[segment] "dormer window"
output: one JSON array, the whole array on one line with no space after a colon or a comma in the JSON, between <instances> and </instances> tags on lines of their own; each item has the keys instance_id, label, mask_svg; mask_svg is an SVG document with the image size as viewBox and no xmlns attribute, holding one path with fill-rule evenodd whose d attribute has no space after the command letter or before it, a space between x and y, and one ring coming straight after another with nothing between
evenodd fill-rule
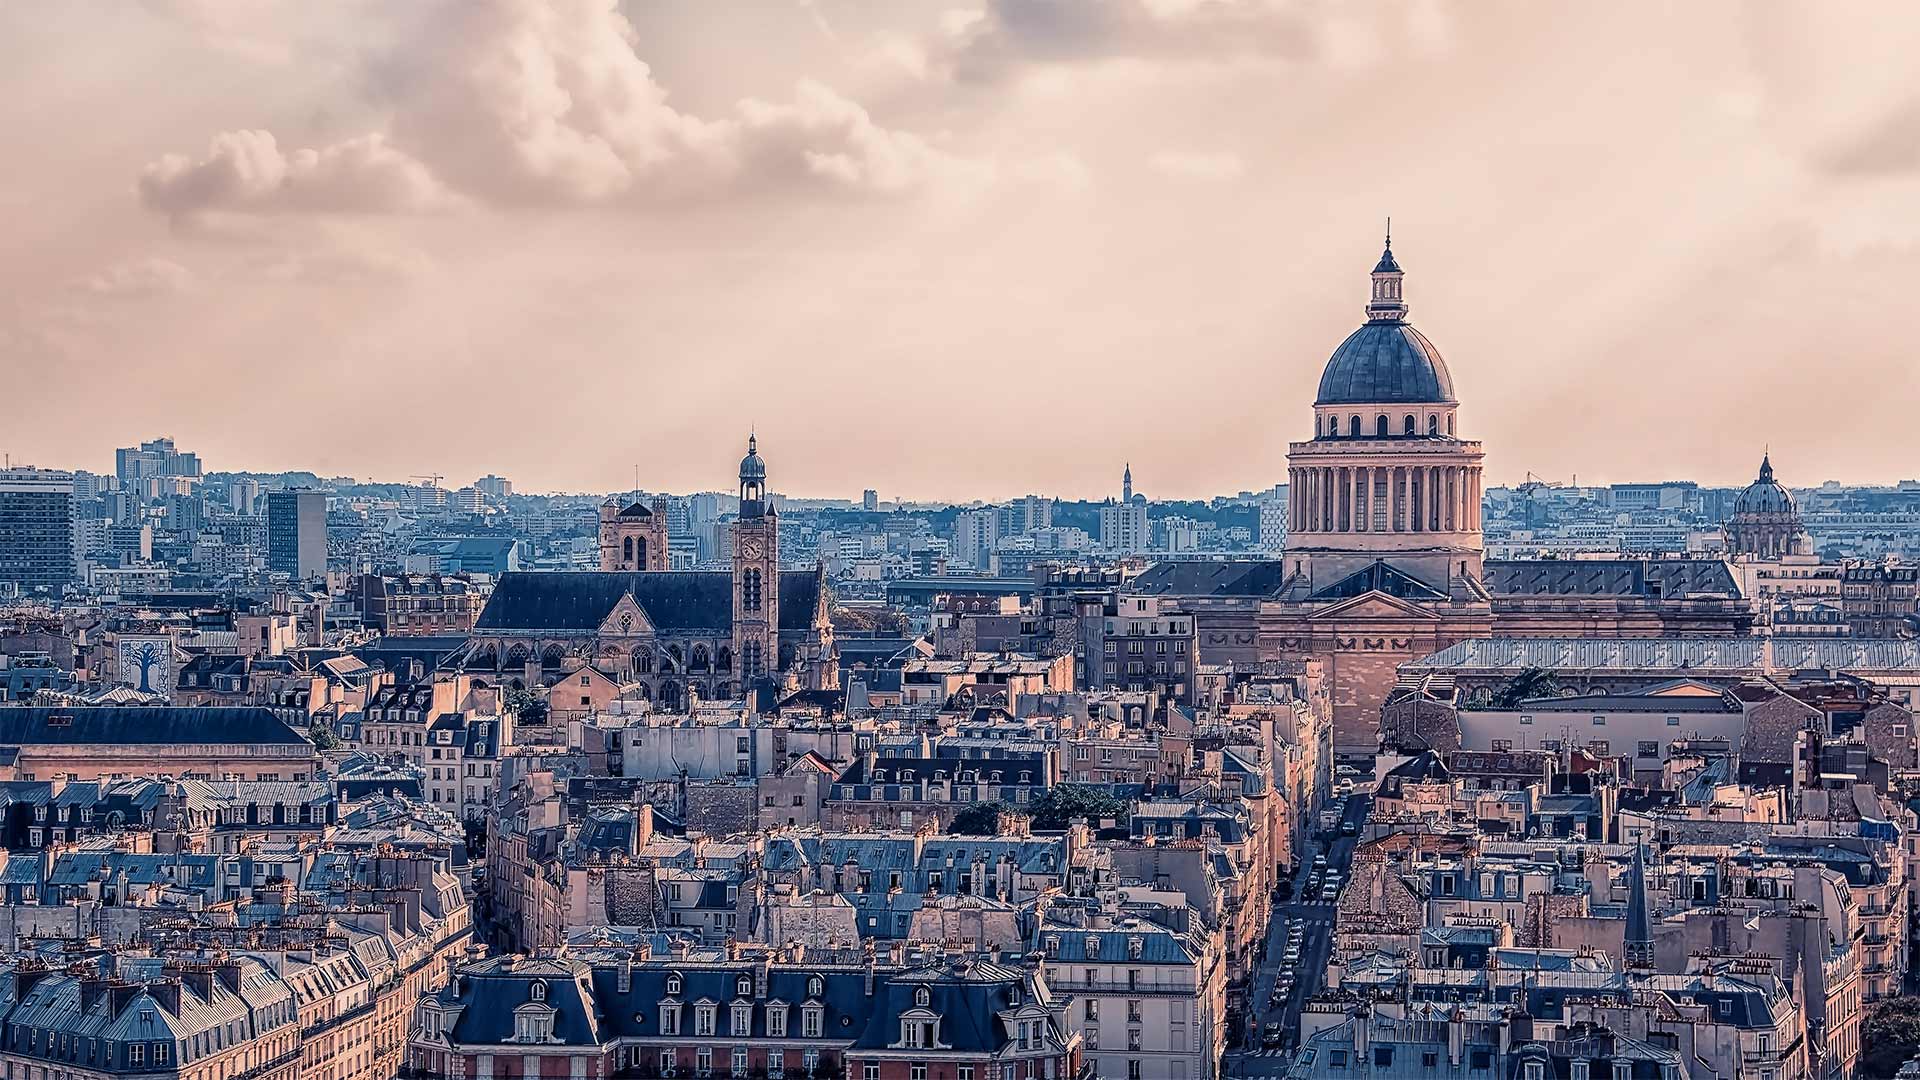
<instances>
[{"instance_id":1,"label":"dormer window","mask_svg":"<svg viewBox=\"0 0 1920 1080\"><path fill-rule=\"evenodd\" d=\"M753 991L753 982L751 978L746 976L742 976L737 980L736 987L737 996L744 997L751 996Z\"/></svg>"},{"instance_id":2,"label":"dormer window","mask_svg":"<svg viewBox=\"0 0 1920 1080\"><path fill-rule=\"evenodd\" d=\"M1057 936L1050 936L1045 939L1045 953L1048 958L1056 958L1058 955L1060 940Z\"/></svg>"},{"instance_id":3,"label":"dormer window","mask_svg":"<svg viewBox=\"0 0 1920 1080\"><path fill-rule=\"evenodd\" d=\"M926 1007L930 1006L930 992L927 987L921 986L915 990L915 1002L918 1007Z\"/></svg>"},{"instance_id":4,"label":"dormer window","mask_svg":"<svg viewBox=\"0 0 1920 1080\"><path fill-rule=\"evenodd\" d=\"M807 995L812 998L817 998L823 996L824 992L824 981L819 975L809 976L807 987Z\"/></svg>"},{"instance_id":5,"label":"dormer window","mask_svg":"<svg viewBox=\"0 0 1920 1080\"><path fill-rule=\"evenodd\" d=\"M530 984L530 992L532 1001L544 1001L546 998L546 992L547 988L544 981L536 980Z\"/></svg>"},{"instance_id":6,"label":"dormer window","mask_svg":"<svg viewBox=\"0 0 1920 1080\"><path fill-rule=\"evenodd\" d=\"M669 974L666 979L665 984L665 991L670 996L678 996L682 991L682 982L681 977L677 974Z\"/></svg>"},{"instance_id":7,"label":"dormer window","mask_svg":"<svg viewBox=\"0 0 1920 1080\"><path fill-rule=\"evenodd\" d=\"M1096 958L1100 951L1100 938L1096 935L1088 935L1084 941L1085 955L1089 958Z\"/></svg>"},{"instance_id":8,"label":"dormer window","mask_svg":"<svg viewBox=\"0 0 1920 1080\"><path fill-rule=\"evenodd\" d=\"M1143 939L1137 936L1128 938L1128 954L1130 959L1136 960L1141 959L1143 952Z\"/></svg>"}]
</instances>

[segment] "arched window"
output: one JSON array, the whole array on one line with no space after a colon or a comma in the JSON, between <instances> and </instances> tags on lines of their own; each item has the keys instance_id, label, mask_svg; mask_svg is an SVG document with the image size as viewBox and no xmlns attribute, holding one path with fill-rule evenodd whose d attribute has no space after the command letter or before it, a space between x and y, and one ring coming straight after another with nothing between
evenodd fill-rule
<instances>
[{"instance_id":1,"label":"arched window","mask_svg":"<svg viewBox=\"0 0 1920 1080\"><path fill-rule=\"evenodd\" d=\"M927 987L923 986L916 989L915 995L916 1005L922 1007L930 1007L930 992Z\"/></svg>"},{"instance_id":2,"label":"arched window","mask_svg":"<svg viewBox=\"0 0 1920 1080\"><path fill-rule=\"evenodd\" d=\"M682 987L682 982L679 974L670 974L665 981L665 990L668 995L673 996L681 993Z\"/></svg>"},{"instance_id":3,"label":"arched window","mask_svg":"<svg viewBox=\"0 0 1920 1080\"><path fill-rule=\"evenodd\" d=\"M755 612L761 610L762 592L762 584L761 571L756 568L749 568L742 574L742 606L744 611Z\"/></svg>"},{"instance_id":4,"label":"arched window","mask_svg":"<svg viewBox=\"0 0 1920 1080\"><path fill-rule=\"evenodd\" d=\"M698 672L703 673L708 671L710 666L709 652L705 644L695 644L691 652L688 668L688 672Z\"/></svg>"},{"instance_id":5,"label":"arched window","mask_svg":"<svg viewBox=\"0 0 1920 1080\"><path fill-rule=\"evenodd\" d=\"M1456 417L1450 414L1447 419L1447 434L1452 437L1456 431Z\"/></svg>"},{"instance_id":6,"label":"arched window","mask_svg":"<svg viewBox=\"0 0 1920 1080\"><path fill-rule=\"evenodd\" d=\"M1438 419L1436 415L1430 414L1428 418L1428 435L1438 435Z\"/></svg>"},{"instance_id":7,"label":"arched window","mask_svg":"<svg viewBox=\"0 0 1920 1080\"><path fill-rule=\"evenodd\" d=\"M634 561L635 568L645 570L647 561L647 540L643 537L637 539L635 543L635 553L638 557Z\"/></svg>"},{"instance_id":8,"label":"arched window","mask_svg":"<svg viewBox=\"0 0 1920 1080\"><path fill-rule=\"evenodd\" d=\"M733 655L729 646L723 645L717 650L715 668L716 672L723 674L731 673L733 668Z\"/></svg>"},{"instance_id":9,"label":"arched window","mask_svg":"<svg viewBox=\"0 0 1920 1080\"><path fill-rule=\"evenodd\" d=\"M1416 418L1411 414L1407 414L1404 419L1404 434L1408 436L1412 436L1416 434Z\"/></svg>"},{"instance_id":10,"label":"arched window","mask_svg":"<svg viewBox=\"0 0 1920 1080\"><path fill-rule=\"evenodd\" d=\"M1389 433L1389 422L1386 415L1382 414L1376 417L1376 437L1383 438L1387 437Z\"/></svg>"},{"instance_id":11,"label":"arched window","mask_svg":"<svg viewBox=\"0 0 1920 1080\"><path fill-rule=\"evenodd\" d=\"M633 561L634 553L634 538L628 535L623 542L623 561L630 563Z\"/></svg>"},{"instance_id":12,"label":"arched window","mask_svg":"<svg viewBox=\"0 0 1920 1080\"><path fill-rule=\"evenodd\" d=\"M633 663L635 672L641 674L648 674L652 672L654 667L654 655L651 647L642 645L633 651Z\"/></svg>"},{"instance_id":13,"label":"arched window","mask_svg":"<svg viewBox=\"0 0 1920 1080\"><path fill-rule=\"evenodd\" d=\"M1350 437L1359 437L1361 433L1361 421L1359 415L1355 415L1350 418L1349 431Z\"/></svg>"},{"instance_id":14,"label":"arched window","mask_svg":"<svg viewBox=\"0 0 1920 1080\"><path fill-rule=\"evenodd\" d=\"M745 678L752 679L759 677L763 673L762 664L762 647L760 642L756 640L751 640L744 643L741 656L742 664L742 673Z\"/></svg>"}]
</instances>

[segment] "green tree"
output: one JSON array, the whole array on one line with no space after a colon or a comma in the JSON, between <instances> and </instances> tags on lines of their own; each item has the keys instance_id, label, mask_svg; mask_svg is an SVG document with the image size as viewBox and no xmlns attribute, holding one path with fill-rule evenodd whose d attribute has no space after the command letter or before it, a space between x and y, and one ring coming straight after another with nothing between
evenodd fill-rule
<instances>
[{"instance_id":1,"label":"green tree","mask_svg":"<svg viewBox=\"0 0 1920 1080\"><path fill-rule=\"evenodd\" d=\"M307 733L317 750L330 750L340 748L342 742L332 728L323 720L317 718L310 722Z\"/></svg>"},{"instance_id":2,"label":"green tree","mask_svg":"<svg viewBox=\"0 0 1920 1080\"><path fill-rule=\"evenodd\" d=\"M996 835L999 831L999 815L1010 808L1004 803L996 801L971 804L956 815L951 826L951 832L957 835L982 836Z\"/></svg>"},{"instance_id":3,"label":"green tree","mask_svg":"<svg viewBox=\"0 0 1920 1080\"><path fill-rule=\"evenodd\" d=\"M1870 1006L1863 1020L1860 1040L1862 1048L1858 1075L1876 1080L1891 1078L1903 1063L1920 1051L1920 997L1902 996L1881 1001Z\"/></svg>"},{"instance_id":4,"label":"green tree","mask_svg":"<svg viewBox=\"0 0 1920 1080\"><path fill-rule=\"evenodd\" d=\"M1508 709L1516 707L1525 700L1559 695L1562 688L1556 674L1549 670L1536 667L1529 667L1504 684L1494 693L1494 707Z\"/></svg>"},{"instance_id":5,"label":"green tree","mask_svg":"<svg viewBox=\"0 0 1920 1080\"><path fill-rule=\"evenodd\" d=\"M1119 818L1127 814L1128 804L1100 785L1068 782L1057 785L1031 805L1033 827L1045 830L1065 830L1074 818L1085 818L1095 825L1103 818Z\"/></svg>"},{"instance_id":6,"label":"green tree","mask_svg":"<svg viewBox=\"0 0 1920 1080\"><path fill-rule=\"evenodd\" d=\"M520 723L536 725L544 724L548 716L548 706L546 701L526 689L517 688L507 691L504 698L504 705L508 712L512 713Z\"/></svg>"}]
</instances>

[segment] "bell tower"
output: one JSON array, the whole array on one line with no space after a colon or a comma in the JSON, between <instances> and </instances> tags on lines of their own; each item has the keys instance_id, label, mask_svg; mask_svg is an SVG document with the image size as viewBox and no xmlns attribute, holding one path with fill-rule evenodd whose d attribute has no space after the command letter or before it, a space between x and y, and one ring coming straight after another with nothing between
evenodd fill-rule
<instances>
[{"instance_id":1,"label":"bell tower","mask_svg":"<svg viewBox=\"0 0 1920 1080\"><path fill-rule=\"evenodd\" d=\"M611 498L601 506L598 539L600 569L604 572L663 571L669 568L668 552L667 505L665 499L655 499L650 507L636 499L623 509Z\"/></svg>"},{"instance_id":2,"label":"bell tower","mask_svg":"<svg viewBox=\"0 0 1920 1080\"><path fill-rule=\"evenodd\" d=\"M760 680L778 671L779 585L777 515L765 492L766 466L757 453L757 437L750 434L746 456L741 460L739 482L739 515L733 526L732 576L733 580L733 649L744 692L750 693Z\"/></svg>"}]
</instances>

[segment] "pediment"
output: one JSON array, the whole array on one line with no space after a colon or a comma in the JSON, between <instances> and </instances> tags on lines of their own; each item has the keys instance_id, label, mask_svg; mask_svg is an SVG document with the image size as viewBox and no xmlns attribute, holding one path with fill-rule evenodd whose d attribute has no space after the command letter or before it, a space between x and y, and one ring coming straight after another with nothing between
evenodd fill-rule
<instances>
[{"instance_id":1,"label":"pediment","mask_svg":"<svg viewBox=\"0 0 1920 1080\"><path fill-rule=\"evenodd\" d=\"M627 593L621 596L599 627L599 634L603 636L628 636L651 635L656 630L645 612L631 594Z\"/></svg>"},{"instance_id":2,"label":"pediment","mask_svg":"<svg viewBox=\"0 0 1920 1080\"><path fill-rule=\"evenodd\" d=\"M1376 590L1331 605L1313 612L1308 618L1317 621L1340 619L1347 620L1370 619L1415 619L1425 621L1437 621L1440 616L1419 604Z\"/></svg>"}]
</instances>

